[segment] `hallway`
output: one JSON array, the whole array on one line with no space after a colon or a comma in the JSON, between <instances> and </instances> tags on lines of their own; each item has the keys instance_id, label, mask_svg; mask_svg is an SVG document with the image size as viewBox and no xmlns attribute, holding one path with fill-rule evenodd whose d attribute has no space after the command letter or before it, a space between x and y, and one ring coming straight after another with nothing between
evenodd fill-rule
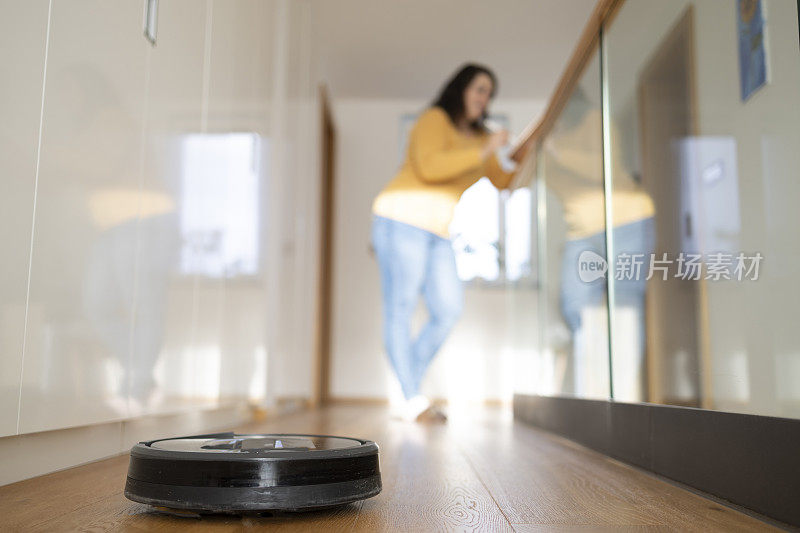
<instances>
[{"instance_id":1,"label":"hallway","mask_svg":"<svg viewBox=\"0 0 800 533\"><path fill-rule=\"evenodd\" d=\"M800 0L164 0L0 0L6 16L0 20L0 185L0 531L318 530L323 531L753 531L800 528L800 331L796 324L800 297ZM266 453L242 460L249 477L240 478L228 461L156 452L145 477L135 464L125 498L126 475L134 444L232 430L257 436L167 445ZM196 509L299 509L355 501L327 512L198 515L148 507L139 501ZM340 434L379 444L383 491L378 491L375 446L261 433ZM446 404L447 424L424 422Z\"/></svg>"},{"instance_id":2,"label":"hallway","mask_svg":"<svg viewBox=\"0 0 800 533\"><path fill-rule=\"evenodd\" d=\"M0 487L0 528L4 531L73 531L77 530L152 531L235 531L260 528L283 531L360 531L393 530L416 531L452 530L489 531L615 531L632 529L650 531L760 531L773 529L765 523L563 439L513 420L510 411L490 407L478 413L455 412L448 425L411 425L389 419L386 409L380 406L338 405L321 409L298 412L238 428L237 432L300 432L356 436L375 440L380 446L383 491L378 497L332 511L267 517L206 516L200 519L171 517L125 499L122 493L128 461L125 455Z\"/></svg>"}]
</instances>

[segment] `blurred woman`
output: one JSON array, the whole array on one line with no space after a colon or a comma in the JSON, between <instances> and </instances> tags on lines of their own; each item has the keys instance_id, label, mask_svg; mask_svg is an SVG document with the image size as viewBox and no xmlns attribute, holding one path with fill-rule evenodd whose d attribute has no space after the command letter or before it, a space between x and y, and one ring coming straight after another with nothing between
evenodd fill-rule
<instances>
[{"instance_id":1,"label":"blurred woman","mask_svg":"<svg viewBox=\"0 0 800 533\"><path fill-rule=\"evenodd\" d=\"M456 206L463 192L485 175L498 188L508 188L514 173L505 172L494 153L508 142L508 133L504 131L490 132L486 125L489 104L497 90L496 77L487 67L469 64L462 67L445 85L432 105L420 115L411 132L404 161L399 171L373 202L372 242L379 264L382 288L385 349L406 400L395 413L406 420L416 420L425 412L444 419L444 414L432 407L429 400L420 394L420 385L427 369L458 319L463 307L463 288L457 274L454 254L448 230ZM411 319L421 294L424 298L430 317L417 336L412 336Z\"/></svg>"}]
</instances>

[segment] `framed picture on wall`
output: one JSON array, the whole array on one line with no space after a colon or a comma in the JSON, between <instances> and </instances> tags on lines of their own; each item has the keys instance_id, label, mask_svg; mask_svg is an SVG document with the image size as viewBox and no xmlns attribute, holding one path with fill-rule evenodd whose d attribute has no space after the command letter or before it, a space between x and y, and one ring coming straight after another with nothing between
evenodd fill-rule
<instances>
[{"instance_id":1,"label":"framed picture on wall","mask_svg":"<svg viewBox=\"0 0 800 533\"><path fill-rule=\"evenodd\" d=\"M745 101L761 87L767 83L767 62L765 40L765 24L763 0L737 0L737 23L738 47L741 100Z\"/></svg>"}]
</instances>

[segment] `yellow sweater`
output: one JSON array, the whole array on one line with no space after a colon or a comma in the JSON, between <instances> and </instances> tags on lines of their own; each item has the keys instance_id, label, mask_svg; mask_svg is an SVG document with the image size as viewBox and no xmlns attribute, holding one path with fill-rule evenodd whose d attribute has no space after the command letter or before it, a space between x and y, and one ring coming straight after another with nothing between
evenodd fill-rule
<instances>
[{"instance_id":1,"label":"yellow sweater","mask_svg":"<svg viewBox=\"0 0 800 533\"><path fill-rule=\"evenodd\" d=\"M602 138L602 120L600 110L593 109L585 114L576 126L565 131L553 131L544 147L545 175L546 187L558 197L562 205L568 239L580 239L605 230L605 201L603 177ZM652 200L649 195L626 168L619 151L612 150L612 164L613 188L611 200L613 226L616 227L653 216L655 210ZM612 124L612 138L619 138Z\"/></svg>"},{"instance_id":2,"label":"yellow sweater","mask_svg":"<svg viewBox=\"0 0 800 533\"><path fill-rule=\"evenodd\" d=\"M514 175L503 170L494 154L485 160L480 156L489 134L469 136L458 131L445 111L437 106L425 111L419 118L411 131L404 163L398 173L374 200L372 210L374 214L418 227L447 238L455 207L464 191L485 175L497 188L508 188Z\"/></svg>"}]
</instances>

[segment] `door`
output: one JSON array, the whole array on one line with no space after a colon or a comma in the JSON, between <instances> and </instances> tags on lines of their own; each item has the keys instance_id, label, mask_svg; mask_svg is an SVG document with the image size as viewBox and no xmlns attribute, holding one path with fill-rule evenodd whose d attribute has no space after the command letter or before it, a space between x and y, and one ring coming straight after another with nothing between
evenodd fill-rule
<instances>
[{"instance_id":1,"label":"door","mask_svg":"<svg viewBox=\"0 0 800 533\"><path fill-rule=\"evenodd\" d=\"M665 251L673 261L681 251L688 252L687 243L696 242L696 212L688 207L691 202L681 168L681 146L695 134L694 114L692 11L690 7L668 33L640 74L638 82L642 160L642 184L654 200L656 233L655 252L658 259ZM687 280L670 276L666 280L652 279L647 284L647 400L651 402L691 406L705 406L701 398L704 387L700 377L704 359L700 354L708 352L703 348L704 298L703 281Z\"/></svg>"}]
</instances>

